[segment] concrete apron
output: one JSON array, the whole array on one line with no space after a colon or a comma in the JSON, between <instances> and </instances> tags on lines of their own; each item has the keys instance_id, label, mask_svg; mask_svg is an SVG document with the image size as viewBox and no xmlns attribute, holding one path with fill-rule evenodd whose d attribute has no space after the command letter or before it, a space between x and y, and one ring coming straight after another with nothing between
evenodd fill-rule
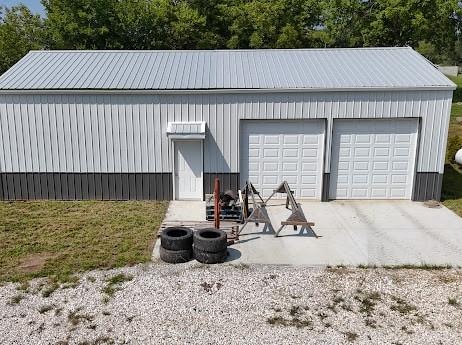
<instances>
[{"instance_id":1,"label":"concrete apron","mask_svg":"<svg viewBox=\"0 0 462 345\"><path fill-rule=\"evenodd\" d=\"M317 223L313 228L294 231L292 226L288 226L280 233L280 237L275 238L272 229L265 228L262 223L258 227L249 222L241 235L239 242L230 247L230 256L227 260L233 263L256 264L323 265L400 265L404 264L421 265L421 264L462 266L462 219L446 208L429 208L418 202L404 201L335 201L323 203L312 201L299 201L308 220ZM203 220L205 212L204 202L191 203L171 202L166 220L178 216L175 220ZM290 216L290 210L285 209L284 202L277 200L267 207L268 213L275 231L280 226L280 222ZM157 241L153 257L158 257L158 246L160 241Z\"/></svg>"}]
</instances>

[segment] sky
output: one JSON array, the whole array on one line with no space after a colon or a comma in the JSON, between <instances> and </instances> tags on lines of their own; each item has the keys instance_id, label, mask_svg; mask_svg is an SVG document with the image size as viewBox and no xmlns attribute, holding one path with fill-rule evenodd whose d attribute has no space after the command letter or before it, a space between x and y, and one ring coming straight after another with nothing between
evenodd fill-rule
<instances>
[{"instance_id":1,"label":"sky","mask_svg":"<svg viewBox=\"0 0 462 345\"><path fill-rule=\"evenodd\" d=\"M37 13L44 14L44 9L42 5L39 0L0 0L0 5L7 6L5 7L10 7L22 3L26 5L32 12Z\"/></svg>"}]
</instances>

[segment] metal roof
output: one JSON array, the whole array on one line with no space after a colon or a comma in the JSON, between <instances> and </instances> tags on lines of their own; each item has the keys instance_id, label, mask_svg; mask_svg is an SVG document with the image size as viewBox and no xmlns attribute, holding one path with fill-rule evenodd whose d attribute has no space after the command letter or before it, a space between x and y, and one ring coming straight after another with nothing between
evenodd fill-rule
<instances>
[{"instance_id":1,"label":"metal roof","mask_svg":"<svg viewBox=\"0 0 462 345\"><path fill-rule=\"evenodd\" d=\"M322 89L339 90L352 89L405 89L438 88L455 89L455 85L422 56L408 47L392 48L309 49L253 50L207 50L185 51L32 51L0 77L0 90L202 90L225 89L296 89L315 90Z\"/></svg>"}]
</instances>

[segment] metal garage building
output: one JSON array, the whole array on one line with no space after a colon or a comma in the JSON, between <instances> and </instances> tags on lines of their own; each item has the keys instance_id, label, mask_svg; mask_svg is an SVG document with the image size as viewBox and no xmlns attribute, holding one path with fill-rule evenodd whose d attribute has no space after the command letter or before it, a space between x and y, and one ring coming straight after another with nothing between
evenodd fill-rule
<instances>
[{"instance_id":1,"label":"metal garage building","mask_svg":"<svg viewBox=\"0 0 462 345\"><path fill-rule=\"evenodd\" d=\"M232 50L220 51L32 51L0 78L0 199L200 199L211 190L213 177L218 175L226 187L236 189L248 178L267 196L282 180L287 180L298 198L327 199L439 199L440 195L452 95L455 85L418 53L409 48L371 48L367 49Z\"/></svg>"}]
</instances>

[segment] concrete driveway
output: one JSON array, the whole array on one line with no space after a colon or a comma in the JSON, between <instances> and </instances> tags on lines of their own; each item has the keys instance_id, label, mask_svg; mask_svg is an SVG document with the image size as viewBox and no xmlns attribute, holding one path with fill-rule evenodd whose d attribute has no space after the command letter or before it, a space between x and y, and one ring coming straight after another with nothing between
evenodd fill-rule
<instances>
[{"instance_id":1,"label":"concrete driveway","mask_svg":"<svg viewBox=\"0 0 462 345\"><path fill-rule=\"evenodd\" d=\"M334 201L325 203L309 201L299 201L308 220L316 223L313 228L294 231L292 227L286 227L276 239L271 229L265 229L261 223L258 228L250 222L241 234L240 242L231 247L229 260L238 263L309 265L382 265L421 264L462 266L462 219L446 208L427 208L423 203L407 201ZM283 201L276 201L267 207L273 226L277 229L281 221L286 219L291 212L285 208ZM181 208L186 206L180 202L173 202L170 206L169 215L191 215L205 211L202 203L192 204L187 202L188 212L181 212Z\"/></svg>"}]
</instances>

